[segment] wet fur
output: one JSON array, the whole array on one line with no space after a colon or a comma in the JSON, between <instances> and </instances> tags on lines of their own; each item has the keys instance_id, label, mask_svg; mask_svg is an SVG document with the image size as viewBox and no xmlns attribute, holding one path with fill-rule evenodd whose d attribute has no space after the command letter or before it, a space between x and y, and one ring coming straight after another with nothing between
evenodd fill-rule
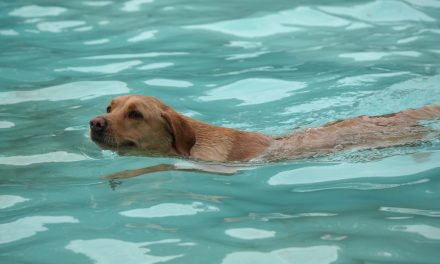
<instances>
[{"instance_id":1,"label":"wet fur","mask_svg":"<svg viewBox=\"0 0 440 264\"><path fill-rule=\"evenodd\" d=\"M434 131L418 123L419 120L440 118L440 105L427 106L419 109L410 109L397 113L380 116L361 116L333 122L314 128L310 128L303 131L275 137L258 133L241 131L229 128L214 126L182 115L155 98L145 96L131 95L114 98L109 105L111 111L99 117L108 121L108 127L103 135L99 136L91 132L91 137L100 147L112 149L122 154L176 156L199 160L224 162L258 160L267 161L305 158L350 149L367 149L402 145L439 136ZM132 120L129 116L130 111L137 111L143 115L141 119Z\"/></svg>"}]
</instances>

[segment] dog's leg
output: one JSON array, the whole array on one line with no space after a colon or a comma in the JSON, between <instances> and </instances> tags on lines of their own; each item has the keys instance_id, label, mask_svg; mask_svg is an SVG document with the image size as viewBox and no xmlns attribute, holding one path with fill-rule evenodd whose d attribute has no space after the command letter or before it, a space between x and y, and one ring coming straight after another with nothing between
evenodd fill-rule
<instances>
[{"instance_id":1,"label":"dog's leg","mask_svg":"<svg viewBox=\"0 0 440 264\"><path fill-rule=\"evenodd\" d=\"M222 165L218 165L206 164L190 166L180 165L164 164L161 164L153 166L132 170L128 170L107 175L102 177L103 179L110 180L122 179L126 178L130 178L145 174L163 171L186 171L202 173L207 173L228 176L232 175L236 173L238 169L233 167L230 167Z\"/></svg>"}]
</instances>

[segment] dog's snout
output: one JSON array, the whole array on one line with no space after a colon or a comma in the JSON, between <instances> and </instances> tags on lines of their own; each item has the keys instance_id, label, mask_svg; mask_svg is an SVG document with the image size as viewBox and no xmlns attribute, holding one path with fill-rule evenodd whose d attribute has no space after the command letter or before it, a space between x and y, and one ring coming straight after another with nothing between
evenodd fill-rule
<instances>
[{"instance_id":1,"label":"dog's snout","mask_svg":"<svg viewBox=\"0 0 440 264\"><path fill-rule=\"evenodd\" d=\"M106 128L108 123L106 119L102 117L96 117L90 121L90 127L93 132L103 132Z\"/></svg>"}]
</instances>

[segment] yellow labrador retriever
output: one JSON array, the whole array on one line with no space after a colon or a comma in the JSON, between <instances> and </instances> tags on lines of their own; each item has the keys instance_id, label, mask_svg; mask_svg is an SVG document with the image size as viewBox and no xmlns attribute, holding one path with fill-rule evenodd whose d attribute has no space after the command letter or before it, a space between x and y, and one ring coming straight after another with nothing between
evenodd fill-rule
<instances>
[{"instance_id":1,"label":"yellow labrador retriever","mask_svg":"<svg viewBox=\"0 0 440 264\"><path fill-rule=\"evenodd\" d=\"M115 97L108 106L106 114L96 117L90 121L90 131L91 139L101 148L113 150L121 154L172 156L189 158L196 160L222 162L272 161L313 157L350 149L367 149L397 146L438 137L438 132L418 123L419 120L440 119L440 105L427 106L417 109L409 109L398 113L379 116L360 116L329 123L319 127L309 128L303 131L275 137L258 133L241 131L229 128L215 126L187 117L177 112L154 97L134 95ZM189 170L228 174L232 171L224 171L217 168L197 168L162 164L155 166L111 175L107 178L131 177L146 173L167 170Z\"/></svg>"}]
</instances>

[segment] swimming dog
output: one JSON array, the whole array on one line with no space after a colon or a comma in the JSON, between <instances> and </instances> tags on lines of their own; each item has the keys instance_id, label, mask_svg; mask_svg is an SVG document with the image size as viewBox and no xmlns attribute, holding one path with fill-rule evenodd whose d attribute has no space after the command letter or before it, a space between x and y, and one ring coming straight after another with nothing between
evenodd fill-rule
<instances>
[{"instance_id":1,"label":"swimming dog","mask_svg":"<svg viewBox=\"0 0 440 264\"><path fill-rule=\"evenodd\" d=\"M328 123L318 127L308 128L301 131L279 136L272 136L254 132L240 131L235 129L211 125L180 114L156 98L138 95L130 95L114 98L106 108L106 114L93 118L90 122L90 137L101 148L113 150L120 154L181 157L195 160L221 162L276 161L314 157L328 154L339 151L356 149L358 150L398 146L429 139L438 135L434 130L419 123L420 120L440 119L440 105L431 105L416 109L408 109L400 112L378 116L359 116ZM162 164L138 170L128 171L124 177L130 177L149 172L168 170L190 170L210 172L216 172L209 169L198 169Z\"/></svg>"}]
</instances>

